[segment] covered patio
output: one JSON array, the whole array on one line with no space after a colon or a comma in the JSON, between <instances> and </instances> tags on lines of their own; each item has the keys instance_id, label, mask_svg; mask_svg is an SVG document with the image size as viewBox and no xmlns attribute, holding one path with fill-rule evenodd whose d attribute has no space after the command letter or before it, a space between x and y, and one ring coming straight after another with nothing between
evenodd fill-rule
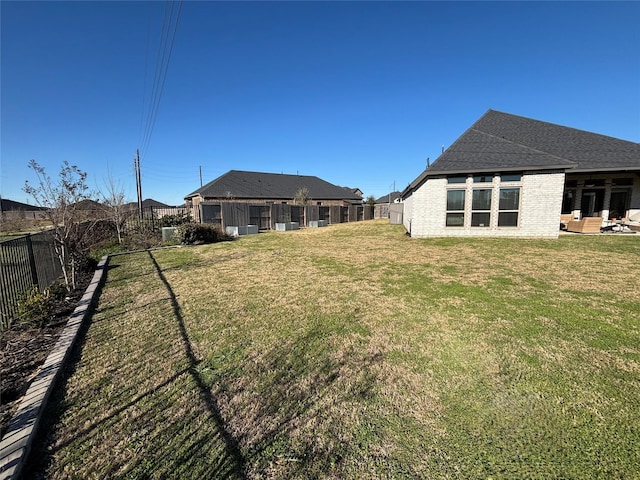
<instances>
[{"instance_id":1,"label":"covered patio","mask_svg":"<svg viewBox=\"0 0 640 480\"><path fill-rule=\"evenodd\" d=\"M592 172L577 174L567 173L563 195L561 218L561 229L571 232L582 233L634 233L640 230L640 175L636 172Z\"/></svg>"}]
</instances>

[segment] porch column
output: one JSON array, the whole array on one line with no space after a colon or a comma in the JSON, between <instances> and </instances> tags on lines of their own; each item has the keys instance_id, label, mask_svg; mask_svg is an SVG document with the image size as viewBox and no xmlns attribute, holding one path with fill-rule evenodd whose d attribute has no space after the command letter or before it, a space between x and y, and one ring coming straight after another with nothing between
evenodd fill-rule
<instances>
[{"instance_id":1,"label":"porch column","mask_svg":"<svg viewBox=\"0 0 640 480\"><path fill-rule=\"evenodd\" d=\"M610 204L612 185L613 179L608 179L605 183L605 188L603 202L602 219L609 219Z\"/></svg>"},{"instance_id":2,"label":"porch column","mask_svg":"<svg viewBox=\"0 0 640 480\"><path fill-rule=\"evenodd\" d=\"M576 193L573 206L572 215L574 219L581 219L581 210L582 196L584 181L580 180L577 184L576 189Z\"/></svg>"}]
</instances>

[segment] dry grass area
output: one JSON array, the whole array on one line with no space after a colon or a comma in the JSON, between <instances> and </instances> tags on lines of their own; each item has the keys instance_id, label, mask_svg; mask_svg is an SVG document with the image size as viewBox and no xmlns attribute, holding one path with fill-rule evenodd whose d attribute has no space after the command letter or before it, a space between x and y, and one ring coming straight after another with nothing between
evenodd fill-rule
<instances>
[{"instance_id":1,"label":"dry grass area","mask_svg":"<svg viewBox=\"0 0 640 480\"><path fill-rule=\"evenodd\" d=\"M500 239L409 239L401 227L373 221L288 232L271 232L213 245L114 256L101 299L73 367L49 409L46 439L35 452L31 475L52 478L637 478L640 471L640 383L640 239L635 236L564 236L555 241Z\"/></svg>"}]
</instances>

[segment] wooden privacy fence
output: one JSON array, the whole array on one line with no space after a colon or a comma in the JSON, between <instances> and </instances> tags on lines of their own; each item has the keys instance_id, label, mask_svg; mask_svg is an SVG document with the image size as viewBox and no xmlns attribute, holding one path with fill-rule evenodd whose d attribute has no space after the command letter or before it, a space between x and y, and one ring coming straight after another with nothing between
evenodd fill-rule
<instances>
[{"instance_id":1,"label":"wooden privacy fence","mask_svg":"<svg viewBox=\"0 0 640 480\"><path fill-rule=\"evenodd\" d=\"M330 224L345 223L373 219L373 207L366 205L332 206L311 205L307 206L283 204L253 204L238 202L203 202L198 205L198 213L195 217L200 219L201 223L215 224L223 230L230 226L237 226L256 225L262 230L275 229L275 223L297 222L301 226L308 226L311 221L325 220Z\"/></svg>"},{"instance_id":2,"label":"wooden privacy fence","mask_svg":"<svg viewBox=\"0 0 640 480\"><path fill-rule=\"evenodd\" d=\"M62 274L62 269L55 252L53 236L45 231L37 234L29 234L0 242L0 314L2 331L9 326L12 318L17 313L18 301L26 290L34 286L42 290L53 284Z\"/></svg>"}]
</instances>

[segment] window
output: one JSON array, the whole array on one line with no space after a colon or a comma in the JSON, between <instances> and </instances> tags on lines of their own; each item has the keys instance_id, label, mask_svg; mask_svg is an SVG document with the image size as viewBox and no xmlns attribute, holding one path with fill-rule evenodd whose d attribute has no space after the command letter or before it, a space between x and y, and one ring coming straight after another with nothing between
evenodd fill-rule
<instances>
[{"instance_id":1,"label":"window","mask_svg":"<svg viewBox=\"0 0 640 480\"><path fill-rule=\"evenodd\" d=\"M631 178L616 178L612 180L612 185L615 186L633 186L633 179Z\"/></svg>"},{"instance_id":2,"label":"window","mask_svg":"<svg viewBox=\"0 0 640 480\"><path fill-rule=\"evenodd\" d=\"M466 190L447 190L447 203L446 222L446 226L460 227L464 226L464 216L465 196Z\"/></svg>"},{"instance_id":3,"label":"window","mask_svg":"<svg viewBox=\"0 0 640 480\"><path fill-rule=\"evenodd\" d=\"M628 209L630 195L628 190L617 190L611 192L610 203L610 207L609 218L620 218L625 217Z\"/></svg>"},{"instance_id":4,"label":"window","mask_svg":"<svg viewBox=\"0 0 640 480\"><path fill-rule=\"evenodd\" d=\"M471 227L490 227L491 211L491 207L492 189L474 189L472 196L472 206Z\"/></svg>"},{"instance_id":5,"label":"window","mask_svg":"<svg viewBox=\"0 0 640 480\"><path fill-rule=\"evenodd\" d=\"M604 205L604 189L583 189L580 208L581 212L581 217L585 217L600 216Z\"/></svg>"},{"instance_id":6,"label":"window","mask_svg":"<svg viewBox=\"0 0 640 480\"><path fill-rule=\"evenodd\" d=\"M520 174L502 174L501 177L501 182L517 182L521 181L522 175Z\"/></svg>"},{"instance_id":7,"label":"window","mask_svg":"<svg viewBox=\"0 0 640 480\"><path fill-rule=\"evenodd\" d=\"M491 175L486 175L482 176L474 176L473 179L474 183L492 183L493 179L493 176Z\"/></svg>"},{"instance_id":8,"label":"window","mask_svg":"<svg viewBox=\"0 0 640 480\"><path fill-rule=\"evenodd\" d=\"M499 227L518 227L519 203L519 198L520 188L502 188L500 191L499 205L498 224Z\"/></svg>"},{"instance_id":9,"label":"window","mask_svg":"<svg viewBox=\"0 0 640 480\"><path fill-rule=\"evenodd\" d=\"M452 184L461 184L466 183L466 177L462 176L458 176L460 177L448 177L447 179L447 183Z\"/></svg>"},{"instance_id":10,"label":"window","mask_svg":"<svg viewBox=\"0 0 640 480\"><path fill-rule=\"evenodd\" d=\"M584 181L584 188L600 187L604 187L605 185L605 180L603 179L589 179Z\"/></svg>"}]
</instances>

